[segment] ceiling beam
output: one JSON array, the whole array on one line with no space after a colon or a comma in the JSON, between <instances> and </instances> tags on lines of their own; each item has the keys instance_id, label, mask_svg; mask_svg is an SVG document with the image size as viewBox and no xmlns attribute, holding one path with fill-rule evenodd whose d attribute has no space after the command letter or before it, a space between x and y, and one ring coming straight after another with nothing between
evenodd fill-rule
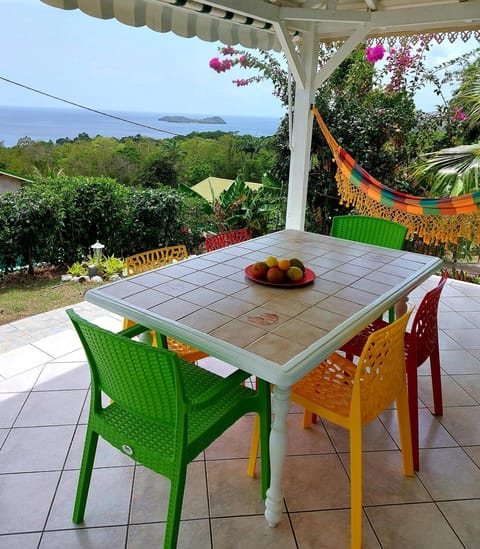
<instances>
[{"instance_id":1,"label":"ceiling beam","mask_svg":"<svg viewBox=\"0 0 480 549\"><path fill-rule=\"evenodd\" d=\"M282 48L283 52L287 59L289 67L297 84L301 89L305 89L306 85L306 75L300 58L293 43L289 32L283 22L280 22L273 25Z\"/></svg>"}]
</instances>

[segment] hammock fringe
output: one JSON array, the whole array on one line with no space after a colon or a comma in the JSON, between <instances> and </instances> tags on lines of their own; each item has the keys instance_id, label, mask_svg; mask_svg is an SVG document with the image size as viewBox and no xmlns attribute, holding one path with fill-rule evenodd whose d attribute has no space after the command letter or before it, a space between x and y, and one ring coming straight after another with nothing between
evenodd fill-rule
<instances>
[{"instance_id":1,"label":"hammock fringe","mask_svg":"<svg viewBox=\"0 0 480 549\"><path fill-rule=\"evenodd\" d=\"M407 227L407 238L420 237L427 245L456 244L463 238L475 245L480 245L480 192L450 198L434 199L426 197L417 197L393 190L383 185L357 164L351 156L339 146L329 131L317 108L313 106L313 111L322 132L333 154L337 166L336 181L341 204L356 209L360 214L392 220Z\"/></svg>"}]
</instances>

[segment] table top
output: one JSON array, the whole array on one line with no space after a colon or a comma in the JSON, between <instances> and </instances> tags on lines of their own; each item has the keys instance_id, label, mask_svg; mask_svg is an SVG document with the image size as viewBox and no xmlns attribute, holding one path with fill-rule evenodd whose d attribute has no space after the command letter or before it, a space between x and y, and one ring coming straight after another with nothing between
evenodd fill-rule
<instances>
[{"instance_id":1,"label":"table top","mask_svg":"<svg viewBox=\"0 0 480 549\"><path fill-rule=\"evenodd\" d=\"M302 231L283 230L195 257L88 291L85 299L102 307L201 349L207 353L273 383L288 386L299 379L361 329L435 272L443 262L435 257L384 248ZM247 278L244 271L247 266L269 256L299 259L317 275L312 283L302 287L280 288L259 284Z\"/></svg>"}]
</instances>

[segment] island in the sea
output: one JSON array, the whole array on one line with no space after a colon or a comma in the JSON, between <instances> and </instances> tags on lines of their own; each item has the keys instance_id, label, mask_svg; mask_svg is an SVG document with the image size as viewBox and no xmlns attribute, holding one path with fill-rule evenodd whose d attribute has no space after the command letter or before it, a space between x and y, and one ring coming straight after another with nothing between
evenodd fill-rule
<instances>
[{"instance_id":1,"label":"island in the sea","mask_svg":"<svg viewBox=\"0 0 480 549\"><path fill-rule=\"evenodd\" d=\"M200 119L195 119L183 116L164 116L158 119L161 121L177 123L187 123L208 124L226 124L225 120L218 116L207 117Z\"/></svg>"}]
</instances>

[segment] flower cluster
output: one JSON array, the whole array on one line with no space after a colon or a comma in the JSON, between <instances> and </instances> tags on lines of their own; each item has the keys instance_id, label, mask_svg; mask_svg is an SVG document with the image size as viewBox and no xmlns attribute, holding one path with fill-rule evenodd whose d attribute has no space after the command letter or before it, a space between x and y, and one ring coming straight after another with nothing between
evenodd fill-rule
<instances>
[{"instance_id":1,"label":"flower cluster","mask_svg":"<svg viewBox=\"0 0 480 549\"><path fill-rule=\"evenodd\" d=\"M225 56L233 56L238 55L238 57L232 59L228 58L220 59L217 57L210 59L209 66L218 73L226 72L236 65L239 65L243 68L247 68L249 64L247 57L247 55L243 54L232 47L228 46L219 49L220 53Z\"/></svg>"},{"instance_id":2,"label":"flower cluster","mask_svg":"<svg viewBox=\"0 0 480 549\"><path fill-rule=\"evenodd\" d=\"M463 121L467 119L468 118L466 114L463 112L462 107L455 107L454 109L453 118L458 121Z\"/></svg>"},{"instance_id":3,"label":"flower cluster","mask_svg":"<svg viewBox=\"0 0 480 549\"><path fill-rule=\"evenodd\" d=\"M383 59L386 50L385 50L384 46L380 44L375 46L366 48L366 58L368 62L373 63L374 63L382 59Z\"/></svg>"},{"instance_id":4,"label":"flower cluster","mask_svg":"<svg viewBox=\"0 0 480 549\"><path fill-rule=\"evenodd\" d=\"M210 59L209 66L218 73L226 72L226 71L231 69L232 65L232 61L229 59L225 59L221 60L217 57Z\"/></svg>"}]
</instances>

